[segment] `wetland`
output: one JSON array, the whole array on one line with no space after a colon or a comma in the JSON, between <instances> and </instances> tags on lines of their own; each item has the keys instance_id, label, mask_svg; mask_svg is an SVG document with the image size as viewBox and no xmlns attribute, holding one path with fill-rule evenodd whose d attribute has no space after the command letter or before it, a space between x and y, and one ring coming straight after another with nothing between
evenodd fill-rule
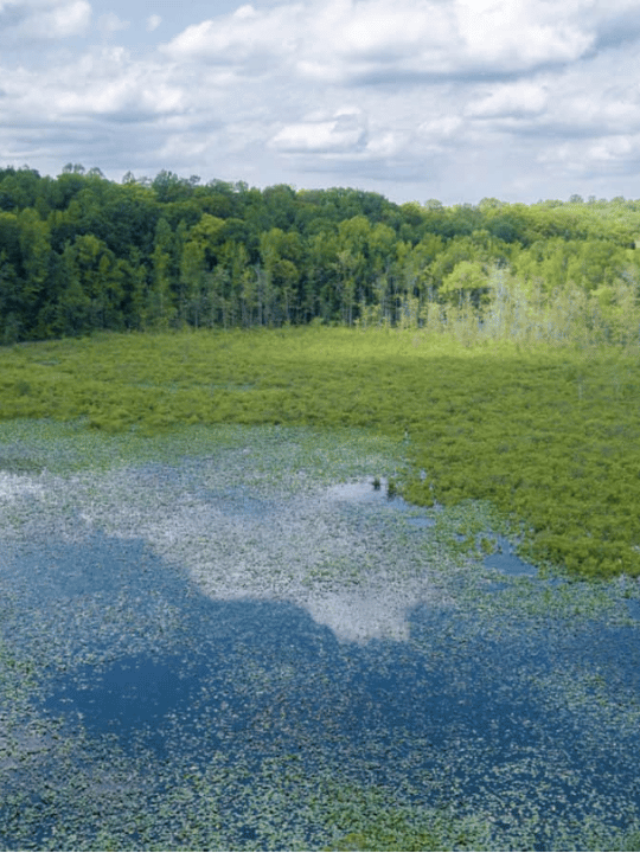
<instances>
[{"instance_id":1,"label":"wetland","mask_svg":"<svg viewBox=\"0 0 640 853\"><path fill-rule=\"evenodd\" d=\"M640 271L638 203L622 199L549 201L527 207L484 198L478 205L394 204L376 194L343 189L312 191L181 179L171 173L117 184L71 163L55 181L28 168L0 170L0 849L488 849L640 849L638 767L640 568Z\"/></svg>"},{"instance_id":2,"label":"wetland","mask_svg":"<svg viewBox=\"0 0 640 853\"><path fill-rule=\"evenodd\" d=\"M637 849L639 834L640 592L637 580L625 575L597 583L537 569L515 553L519 541L507 519L485 500L422 507L405 502L389 484L402 483L410 467L408 442L354 428L293 426L191 425L150 437L105 434L76 423L15 419L0 425L0 588L0 847L9 849Z\"/></svg>"}]
</instances>

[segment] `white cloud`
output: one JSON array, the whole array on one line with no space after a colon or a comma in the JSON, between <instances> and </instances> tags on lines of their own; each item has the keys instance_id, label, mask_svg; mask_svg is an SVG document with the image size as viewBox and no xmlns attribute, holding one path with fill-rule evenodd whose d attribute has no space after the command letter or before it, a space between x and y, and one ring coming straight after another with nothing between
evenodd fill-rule
<instances>
[{"instance_id":1,"label":"white cloud","mask_svg":"<svg viewBox=\"0 0 640 853\"><path fill-rule=\"evenodd\" d=\"M0 41L4 44L16 44L23 40L53 40L86 34L91 18L91 6L87 0L10 0L0 5Z\"/></svg>"},{"instance_id":2,"label":"white cloud","mask_svg":"<svg viewBox=\"0 0 640 853\"><path fill-rule=\"evenodd\" d=\"M637 46L631 45L626 48L597 55L589 61L569 66L561 74L545 75L541 80L517 84L510 90L513 100L511 115L518 118L517 126L523 131L546 135L561 137L597 138L614 134L634 133L640 130L640 86L629 77L636 60ZM502 103L508 105L507 93L500 93L494 105L499 120L497 108ZM518 93L527 109L517 110Z\"/></svg>"},{"instance_id":3,"label":"white cloud","mask_svg":"<svg viewBox=\"0 0 640 853\"><path fill-rule=\"evenodd\" d=\"M407 135L394 131L386 131L380 130L366 143L365 154L367 158L378 161L396 157L406 151L407 139Z\"/></svg>"},{"instance_id":4,"label":"white cloud","mask_svg":"<svg viewBox=\"0 0 640 853\"><path fill-rule=\"evenodd\" d=\"M245 66L247 70L253 69L262 72L265 66L255 68L257 63L277 63L296 49L299 30L297 18L304 8L300 5L283 6L260 12L250 5L243 5L232 14L190 26L165 46L163 50L172 59L183 62L194 62L201 61L232 66Z\"/></svg>"},{"instance_id":5,"label":"white cloud","mask_svg":"<svg viewBox=\"0 0 640 853\"><path fill-rule=\"evenodd\" d=\"M0 110L9 110L24 117L34 115L42 123L64 121L102 116L121 121L146 119L182 109L183 91L170 83L163 69L156 65L135 63L123 48L109 48L92 55L85 55L78 62L49 70L46 74L23 70L10 76L4 74L5 99L0 100Z\"/></svg>"},{"instance_id":6,"label":"white cloud","mask_svg":"<svg viewBox=\"0 0 640 853\"><path fill-rule=\"evenodd\" d=\"M581 14L575 14L571 3L556 4L537 0L456 0L457 29L464 43L461 60L475 67L482 65L512 70L530 69L544 64L573 61L584 55L594 43L595 35L593 27L587 25Z\"/></svg>"},{"instance_id":7,"label":"white cloud","mask_svg":"<svg viewBox=\"0 0 640 853\"><path fill-rule=\"evenodd\" d=\"M489 119L503 117L539 115L549 103L549 93L545 85L535 81L519 80L518 81L495 85L487 94L470 104L467 109L467 113L472 116Z\"/></svg>"},{"instance_id":8,"label":"white cloud","mask_svg":"<svg viewBox=\"0 0 640 853\"><path fill-rule=\"evenodd\" d=\"M636 162L640 127L640 87L636 74L640 13L636 0L446 0L301 0L274 6L242 5L234 11L192 23L159 48L135 26L126 31L128 50L63 42L65 37L87 33L92 9L84 0L0 0L0 44L2 51L0 114L0 161L25 163L47 151L53 171L66 162L86 160L106 170L116 161L118 177L142 161L148 174L162 169L266 183L285 181L308 185L320 170L326 181L367 186L413 198L437 196L436 186L460 187L465 199L499 194L489 184L507 187L535 186L536 197L545 193L539 186L593 173L618 174ZM162 20L132 0L126 15L145 22L150 33ZM116 43L124 23L113 13L97 20ZM163 6L163 31L171 32L173 20ZM11 45L20 49L20 60L10 60Z\"/></svg>"},{"instance_id":9,"label":"white cloud","mask_svg":"<svg viewBox=\"0 0 640 853\"><path fill-rule=\"evenodd\" d=\"M256 59L292 66L303 75L331 82L359 80L403 79L428 75L452 75L482 70L506 74L558 62L566 62L582 56L594 43L593 27L583 27L580 16L563 13L560 6L553 5L554 15L545 0L502 0L496 3L461 0L445 3L438 0L398 0L390 5L387 0L331 0L324 2L286 4L262 11L246 4L232 13L189 26L163 48L173 60L253 65Z\"/></svg>"},{"instance_id":10,"label":"white cloud","mask_svg":"<svg viewBox=\"0 0 640 853\"><path fill-rule=\"evenodd\" d=\"M598 29L609 23L604 5L594 0L573 0L561 5L543 0L398 0L390 5L387 0L313 0L262 9L247 4L232 12L190 26L161 48L164 54L179 64L207 62L235 73L288 76L291 85L309 80L329 85L350 87L361 85L427 85L443 78L472 86L484 75L506 83L499 91L485 91L475 113L488 116L517 111L534 112L541 110L546 96L539 84L525 80L519 87L509 78L538 72L557 65L560 73L565 65L588 58L597 41ZM627 8L629 3L613 0L614 6Z\"/></svg>"},{"instance_id":11,"label":"white cloud","mask_svg":"<svg viewBox=\"0 0 640 853\"><path fill-rule=\"evenodd\" d=\"M602 136L596 140L586 139L570 140L555 144L551 143L545 145L537 152L536 162L545 172L557 179L575 175L583 179L605 181L614 179L618 176L626 176L626 191L623 184L622 194L633 197L640 195L637 185L630 184L629 179L634 180L637 176L640 163L640 132L639 134ZM608 194L618 196L620 191Z\"/></svg>"},{"instance_id":12,"label":"white cloud","mask_svg":"<svg viewBox=\"0 0 640 853\"><path fill-rule=\"evenodd\" d=\"M442 4L417 0L402 0L393 4L380 0L362 0L356 4L336 2L329 5L328 11L317 14L318 26L310 28L316 33L321 32L325 39L318 54L332 44L337 55L353 59L366 59L397 62L405 59L407 55L424 57L434 49L438 55L455 38L453 17L449 8Z\"/></svg>"},{"instance_id":13,"label":"white cloud","mask_svg":"<svg viewBox=\"0 0 640 853\"><path fill-rule=\"evenodd\" d=\"M625 160L632 154L637 157L640 149L638 136L634 137L627 137L611 136L599 140L594 144L590 146L587 152L588 159L592 161L607 161L611 162L616 161Z\"/></svg>"},{"instance_id":14,"label":"white cloud","mask_svg":"<svg viewBox=\"0 0 640 853\"><path fill-rule=\"evenodd\" d=\"M440 115L442 116L433 117L421 123L418 128L419 133L425 138L439 142L449 140L456 134L460 133L463 124L462 117L455 115Z\"/></svg>"},{"instance_id":15,"label":"white cloud","mask_svg":"<svg viewBox=\"0 0 640 853\"><path fill-rule=\"evenodd\" d=\"M273 147L281 151L302 152L340 152L361 148L366 140L366 128L362 116L359 111L342 113L329 120L309 120L288 125L282 128L272 139L270 143Z\"/></svg>"},{"instance_id":16,"label":"white cloud","mask_svg":"<svg viewBox=\"0 0 640 853\"><path fill-rule=\"evenodd\" d=\"M109 35L116 32L127 29L130 25L130 21L125 21L121 19L113 12L108 13L100 16L98 20L98 29L106 35Z\"/></svg>"}]
</instances>

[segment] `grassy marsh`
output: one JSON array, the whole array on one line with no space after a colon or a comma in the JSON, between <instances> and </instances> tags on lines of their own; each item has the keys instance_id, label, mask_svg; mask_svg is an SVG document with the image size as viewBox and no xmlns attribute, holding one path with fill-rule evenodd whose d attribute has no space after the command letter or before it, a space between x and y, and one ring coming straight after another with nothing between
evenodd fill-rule
<instances>
[{"instance_id":1,"label":"grassy marsh","mask_svg":"<svg viewBox=\"0 0 640 853\"><path fill-rule=\"evenodd\" d=\"M183 424L275 424L365 428L407 444L407 472L395 484L407 498L418 505L455 504L464 499L488 500L523 531L522 554L539 565L549 564L583 578L640 574L640 464L637 451L640 427L640 377L637 350L537 346L522 347L506 342L466 346L446 336L378 329L294 328L281 330L227 331L157 335L106 335L83 340L20 345L1 351L0 419L27 418L79 419L82 424L112 434L156 435Z\"/></svg>"}]
</instances>

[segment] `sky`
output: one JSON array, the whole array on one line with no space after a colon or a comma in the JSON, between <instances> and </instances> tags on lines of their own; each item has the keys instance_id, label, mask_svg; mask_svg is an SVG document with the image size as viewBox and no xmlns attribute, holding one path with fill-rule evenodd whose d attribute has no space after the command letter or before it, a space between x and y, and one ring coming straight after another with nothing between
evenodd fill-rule
<instances>
[{"instance_id":1,"label":"sky","mask_svg":"<svg viewBox=\"0 0 640 853\"><path fill-rule=\"evenodd\" d=\"M395 202L439 200L445 204L476 203L485 197L530 204L541 199L640 197L640 0L291 0L147 2L143 0L0 0L0 166L29 166L44 175L58 176L68 162L101 170L108 179L120 181L126 173L152 178L163 169L184 177L244 182L261 188L282 182L299 189L341 186L378 192Z\"/></svg>"}]
</instances>

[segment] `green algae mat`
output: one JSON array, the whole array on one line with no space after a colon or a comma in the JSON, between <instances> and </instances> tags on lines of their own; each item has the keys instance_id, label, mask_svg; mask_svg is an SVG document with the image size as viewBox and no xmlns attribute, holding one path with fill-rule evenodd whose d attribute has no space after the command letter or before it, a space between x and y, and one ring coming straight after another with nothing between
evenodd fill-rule
<instances>
[{"instance_id":1,"label":"green algae mat","mask_svg":"<svg viewBox=\"0 0 640 853\"><path fill-rule=\"evenodd\" d=\"M134 432L110 435L75 424L17 419L0 425L0 525L4 542L0 562L0 846L4 849L265 849L637 849L639 836L640 594L637 581L625 575L597 584L541 572L515 555L517 540L507 518L486 500L420 507L400 499L395 488L410 472L411 442L361 429L234 425L190 426L147 439Z\"/></svg>"}]
</instances>

